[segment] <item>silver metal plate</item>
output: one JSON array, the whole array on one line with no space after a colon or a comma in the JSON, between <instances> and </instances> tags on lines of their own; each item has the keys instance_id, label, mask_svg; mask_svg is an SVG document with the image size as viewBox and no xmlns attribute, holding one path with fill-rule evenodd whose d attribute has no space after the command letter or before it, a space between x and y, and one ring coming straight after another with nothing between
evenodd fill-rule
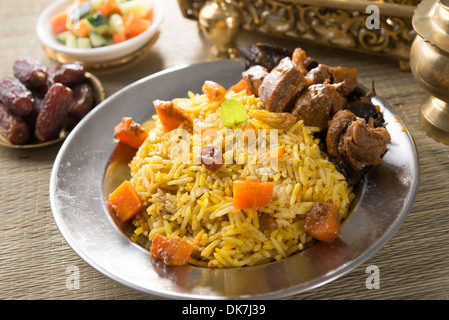
<instances>
[{"instance_id":1,"label":"silver metal plate","mask_svg":"<svg viewBox=\"0 0 449 320\"><path fill-rule=\"evenodd\" d=\"M154 114L153 99L169 100L179 97L186 97L188 91L200 93L204 80L212 80L228 87L240 80L243 67L238 61L225 60L174 68L146 77L121 90L107 99L87 115L67 137L55 161L50 184L50 199L54 218L63 236L76 253L94 268L106 276L124 285L146 293L166 298L183 299L247 299L251 298L266 299L280 298L300 293L325 284L349 272L364 262L386 244L400 227L410 211L417 193L419 181L419 162L415 144L405 125L382 99L376 97L374 102L381 107L392 139L381 164L368 172L358 187L359 198L350 217L343 225L339 238L331 244L318 243L312 247L281 261L259 266L236 269L213 269L188 266L170 267L151 259L148 250L130 241L123 227L115 222L108 212L105 202L109 190L116 182L109 180L115 175L124 174L111 160L116 147L113 137L113 128L126 115L141 123L149 119Z\"/></svg>"}]
</instances>

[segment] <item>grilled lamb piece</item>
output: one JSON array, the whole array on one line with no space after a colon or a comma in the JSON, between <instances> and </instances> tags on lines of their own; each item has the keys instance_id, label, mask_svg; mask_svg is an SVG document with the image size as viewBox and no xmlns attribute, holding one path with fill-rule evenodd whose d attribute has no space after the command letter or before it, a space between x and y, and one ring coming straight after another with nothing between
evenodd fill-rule
<instances>
[{"instance_id":1,"label":"grilled lamb piece","mask_svg":"<svg viewBox=\"0 0 449 320\"><path fill-rule=\"evenodd\" d=\"M307 86L307 82L302 72L292 61L289 57L285 57L265 78L260 86L258 93L267 110L271 112L284 112L289 110L290 103L297 94L300 91Z\"/></svg>"},{"instance_id":2,"label":"grilled lamb piece","mask_svg":"<svg viewBox=\"0 0 449 320\"><path fill-rule=\"evenodd\" d=\"M347 100L337 91L341 84L334 84L324 83L322 84L315 84L310 86L296 99L294 107L291 113L299 119L297 120L303 120L305 125L318 127L323 130L328 128L328 123L336 112L343 109L347 106Z\"/></svg>"},{"instance_id":3,"label":"grilled lamb piece","mask_svg":"<svg viewBox=\"0 0 449 320\"><path fill-rule=\"evenodd\" d=\"M367 122L363 118L359 118L348 110L341 110L335 115L330 122L326 137L327 150L330 157L336 164L339 170L345 175L349 182L354 185L358 182L360 178L369 167L380 164L383 155L385 154L388 142L390 142L391 137L387 130L383 127L374 128L372 120Z\"/></svg>"},{"instance_id":4,"label":"grilled lamb piece","mask_svg":"<svg viewBox=\"0 0 449 320\"><path fill-rule=\"evenodd\" d=\"M323 64L319 64L316 68L314 68L307 73L305 77L310 81L310 84L316 84L323 83L326 81L332 82L332 76L330 71L330 67L327 67L329 66Z\"/></svg>"},{"instance_id":5,"label":"grilled lamb piece","mask_svg":"<svg viewBox=\"0 0 449 320\"><path fill-rule=\"evenodd\" d=\"M332 78L333 83L343 83L343 85L339 88L339 92L345 97L357 88L358 75L356 69L357 68L335 67L330 67L330 71Z\"/></svg>"},{"instance_id":6,"label":"grilled lamb piece","mask_svg":"<svg viewBox=\"0 0 449 320\"><path fill-rule=\"evenodd\" d=\"M374 128L371 124L366 122L364 119L359 118L349 125L344 136L339 145L339 153L346 155L347 161L354 170L362 170L367 166L380 164L382 156L386 150L387 144L391 139L390 135L384 127Z\"/></svg>"},{"instance_id":7,"label":"grilled lamb piece","mask_svg":"<svg viewBox=\"0 0 449 320\"><path fill-rule=\"evenodd\" d=\"M262 43L256 43L258 44L251 45L244 48L239 49L242 56L242 59L245 64L245 69L255 65L259 65L265 67L269 72L277 66L284 57L292 57L293 51L288 49L268 44Z\"/></svg>"},{"instance_id":8,"label":"grilled lamb piece","mask_svg":"<svg viewBox=\"0 0 449 320\"><path fill-rule=\"evenodd\" d=\"M308 79L311 84L315 84L322 83L328 81L331 83L336 84L340 83L343 84L339 87L339 91L343 96L347 96L357 88L358 75L355 68L337 67L330 67L324 64L320 64L315 68L311 69L306 75L306 79Z\"/></svg>"},{"instance_id":9,"label":"grilled lamb piece","mask_svg":"<svg viewBox=\"0 0 449 320\"><path fill-rule=\"evenodd\" d=\"M357 116L349 110L343 110L336 113L329 125L326 137L326 141L327 149L329 155L334 157L338 157L338 149L340 138L345 132L349 125L357 119Z\"/></svg>"},{"instance_id":10,"label":"grilled lamb piece","mask_svg":"<svg viewBox=\"0 0 449 320\"><path fill-rule=\"evenodd\" d=\"M307 57L304 62L304 64L308 71L310 71L315 68L319 65L319 62L315 59L311 57Z\"/></svg>"},{"instance_id":11,"label":"grilled lamb piece","mask_svg":"<svg viewBox=\"0 0 449 320\"><path fill-rule=\"evenodd\" d=\"M259 88L263 81L265 77L269 74L266 68L262 66L258 65L251 67L243 72L242 75L243 79L245 79L250 86L252 90L252 92L258 95Z\"/></svg>"}]
</instances>

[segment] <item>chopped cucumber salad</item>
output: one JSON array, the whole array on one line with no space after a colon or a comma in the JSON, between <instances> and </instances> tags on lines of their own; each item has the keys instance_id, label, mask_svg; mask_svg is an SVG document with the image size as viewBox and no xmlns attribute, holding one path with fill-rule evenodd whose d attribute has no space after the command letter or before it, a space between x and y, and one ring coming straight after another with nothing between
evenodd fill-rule
<instances>
[{"instance_id":1,"label":"chopped cucumber salad","mask_svg":"<svg viewBox=\"0 0 449 320\"><path fill-rule=\"evenodd\" d=\"M122 42L132 38L147 30L151 26L153 15L153 6L150 0L76 0L73 4L61 12L52 17L50 23L57 40L66 46L72 48L80 48L84 49L102 47Z\"/></svg>"}]
</instances>

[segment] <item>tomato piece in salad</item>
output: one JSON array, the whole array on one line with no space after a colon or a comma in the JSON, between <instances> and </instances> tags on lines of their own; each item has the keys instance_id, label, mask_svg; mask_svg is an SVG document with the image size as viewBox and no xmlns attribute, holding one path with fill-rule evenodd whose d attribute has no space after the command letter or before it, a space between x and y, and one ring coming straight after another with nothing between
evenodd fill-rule
<instances>
[{"instance_id":1,"label":"tomato piece in salad","mask_svg":"<svg viewBox=\"0 0 449 320\"><path fill-rule=\"evenodd\" d=\"M130 0L126 1L108 0L99 1L97 0L76 0L73 4L69 6L63 11L56 13L50 20L50 26L58 41L68 47L84 49L101 47L120 43L135 37L141 34L150 28L153 20L154 10L151 0Z\"/></svg>"}]
</instances>

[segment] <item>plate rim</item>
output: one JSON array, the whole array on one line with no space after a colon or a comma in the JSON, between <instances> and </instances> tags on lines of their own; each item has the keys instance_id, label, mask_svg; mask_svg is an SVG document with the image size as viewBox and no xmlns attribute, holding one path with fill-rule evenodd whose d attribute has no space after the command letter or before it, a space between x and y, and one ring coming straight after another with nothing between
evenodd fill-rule
<instances>
[{"instance_id":1,"label":"plate rim","mask_svg":"<svg viewBox=\"0 0 449 320\"><path fill-rule=\"evenodd\" d=\"M414 181L411 188L410 199L402 209L398 219L396 219L376 242L374 247L366 250L348 263L340 266L322 277L308 282L307 285L294 286L280 291L276 291L253 295L227 296L206 296L199 294L172 292L154 290L150 288L129 283L121 278L116 276L85 254L66 229L60 217L57 213L58 209L56 204L54 191L60 162L73 137L77 134L77 127L72 131L63 143L55 159L54 165L51 173L50 184L50 199L51 209L56 223L60 232L70 247L86 262L92 267L104 275L113 280L126 286L147 294L174 299L243 299L253 299L255 298L266 299L280 298L302 293L326 284L348 273L356 268L380 250L393 237L404 222L411 211L419 189L420 175L419 156L415 141L405 123L402 123L413 151L414 156L415 170L413 173ZM105 105L128 90L166 74L183 70L189 70L191 67L225 63L234 62L236 60L221 60L190 64L183 64L168 68L142 78L124 87L108 97L86 116L80 123L86 122L97 113L102 111ZM384 100L380 97L376 97L394 116L398 116L395 110ZM127 239L134 246L139 246L128 239ZM264 266L248 267L246 268L258 268ZM363 85L359 84L360 87L366 89ZM109 150L109 155L113 150ZM299 256L302 252L296 254ZM200 268L191 266L191 268ZM104 179L104 171L102 176Z\"/></svg>"}]
</instances>

